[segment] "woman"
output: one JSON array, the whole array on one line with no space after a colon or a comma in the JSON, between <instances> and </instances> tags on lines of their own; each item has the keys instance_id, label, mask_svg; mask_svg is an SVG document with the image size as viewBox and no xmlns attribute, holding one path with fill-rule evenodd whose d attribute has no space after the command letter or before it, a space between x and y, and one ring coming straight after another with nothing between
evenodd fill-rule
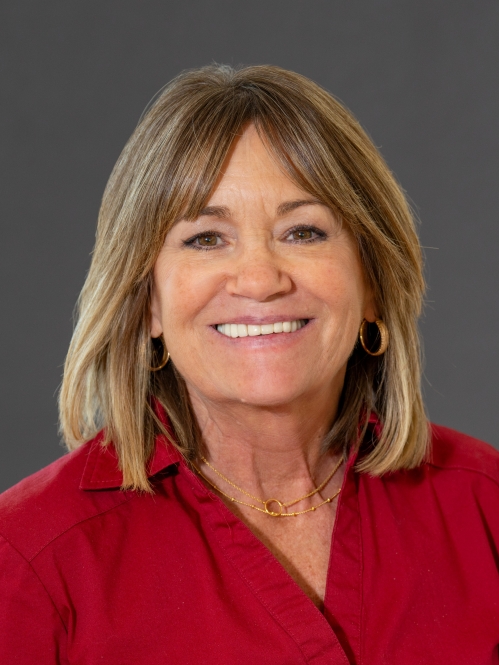
<instances>
[{"instance_id":1,"label":"woman","mask_svg":"<svg viewBox=\"0 0 499 665\"><path fill-rule=\"evenodd\" d=\"M428 426L421 398L417 323L423 292L420 249L405 198L375 148L349 113L326 92L302 76L271 66L243 68L210 67L181 75L164 90L138 126L115 167L103 198L93 262L79 302L79 317L67 359L60 399L62 431L72 452L5 493L1 500L1 568L3 577L0 659L4 663L138 665L142 663L292 664L497 663L499 638L498 507L499 455L489 446L447 429Z\"/></svg>"}]
</instances>

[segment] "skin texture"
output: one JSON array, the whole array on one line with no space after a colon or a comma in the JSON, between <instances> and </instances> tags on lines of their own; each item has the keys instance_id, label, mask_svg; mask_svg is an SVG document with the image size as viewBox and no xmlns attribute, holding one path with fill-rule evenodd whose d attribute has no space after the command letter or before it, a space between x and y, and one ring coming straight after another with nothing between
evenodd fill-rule
<instances>
[{"instance_id":1,"label":"skin texture","mask_svg":"<svg viewBox=\"0 0 499 665\"><path fill-rule=\"evenodd\" d=\"M151 313L151 336L163 335L173 362L184 377L203 436L209 461L233 482L256 496L290 501L311 491L329 474L338 458L321 452L321 440L335 418L347 362L355 344L362 319L375 320L376 314L353 238L330 209L317 202L284 174L251 124L235 140L221 174L202 214L194 221L180 220L170 231L155 266ZM323 601L336 501L299 517L274 518L222 498L268 547L319 609ZM307 319L309 323L297 332L231 339L216 330L217 323L263 323ZM343 465L320 494L297 503L291 510L305 510L335 493L341 486ZM241 500L250 501L206 467L202 466L203 473L225 492Z\"/></svg>"}]
</instances>

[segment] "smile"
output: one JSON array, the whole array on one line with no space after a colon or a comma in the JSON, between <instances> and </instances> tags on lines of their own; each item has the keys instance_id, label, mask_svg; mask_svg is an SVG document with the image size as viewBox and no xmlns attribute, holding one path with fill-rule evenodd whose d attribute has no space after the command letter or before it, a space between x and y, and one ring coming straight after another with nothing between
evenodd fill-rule
<instances>
[{"instance_id":1,"label":"smile","mask_svg":"<svg viewBox=\"0 0 499 665\"><path fill-rule=\"evenodd\" d=\"M226 336L233 338L264 335L268 335L274 333L293 333L300 329L308 323L308 319L300 319L298 320L287 321L261 325L251 324L231 323L219 324L215 327L218 331Z\"/></svg>"}]
</instances>

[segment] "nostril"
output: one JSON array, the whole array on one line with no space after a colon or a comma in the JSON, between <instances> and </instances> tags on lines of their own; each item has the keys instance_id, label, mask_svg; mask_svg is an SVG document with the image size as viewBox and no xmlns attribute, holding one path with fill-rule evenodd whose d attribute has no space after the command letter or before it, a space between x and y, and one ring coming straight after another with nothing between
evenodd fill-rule
<instances>
[{"instance_id":1,"label":"nostril","mask_svg":"<svg viewBox=\"0 0 499 665\"><path fill-rule=\"evenodd\" d=\"M252 261L246 264L232 274L227 281L227 289L230 294L241 296L262 302L275 298L291 291L293 287L293 283L289 275L272 262L268 263L257 260L253 257Z\"/></svg>"}]
</instances>

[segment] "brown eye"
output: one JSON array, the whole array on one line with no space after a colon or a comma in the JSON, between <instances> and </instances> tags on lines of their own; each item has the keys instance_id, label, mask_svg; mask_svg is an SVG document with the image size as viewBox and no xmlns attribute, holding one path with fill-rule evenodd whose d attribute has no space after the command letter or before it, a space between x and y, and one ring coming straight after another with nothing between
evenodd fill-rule
<instances>
[{"instance_id":1,"label":"brown eye","mask_svg":"<svg viewBox=\"0 0 499 665\"><path fill-rule=\"evenodd\" d=\"M294 240L308 240L312 239L313 235L313 231L310 229L298 229L294 231L293 230L292 236Z\"/></svg>"},{"instance_id":2,"label":"brown eye","mask_svg":"<svg viewBox=\"0 0 499 665\"><path fill-rule=\"evenodd\" d=\"M327 239L327 233L320 229L314 226L302 225L304 226L296 226L295 228L289 229L286 239L288 242L292 242L300 244L312 243L316 243Z\"/></svg>"},{"instance_id":3,"label":"brown eye","mask_svg":"<svg viewBox=\"0 0 499 665\"><path fill-rule=\"evenodd\" d=\"M217 238L216 234L209 233L198 236L197 240L199 245L206 247L216 246L217 242Z\"/></svg>"}]
</instances>

